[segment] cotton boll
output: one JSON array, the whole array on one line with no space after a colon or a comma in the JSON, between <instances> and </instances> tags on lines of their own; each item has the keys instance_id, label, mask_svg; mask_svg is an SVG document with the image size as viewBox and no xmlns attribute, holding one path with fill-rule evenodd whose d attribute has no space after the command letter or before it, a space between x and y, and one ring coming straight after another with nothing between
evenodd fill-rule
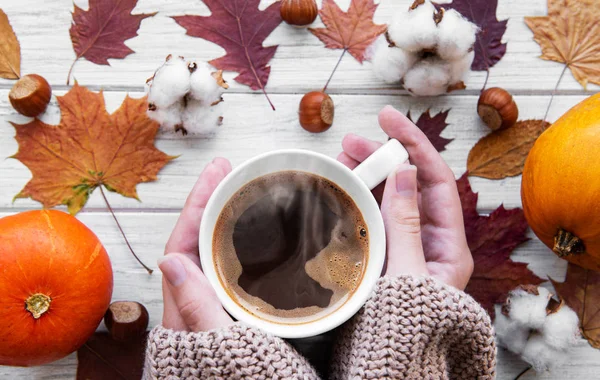
<instances>
[{"instance_id":1,"label":"cotton boll","mask_svg":"<svg viewBox=\"0 0 600 380\"><path fill-rule=\"evenodd\" d=\"M548 290L542 287L537 287L537 295L532 291L528 291L522 288L518 288L510 292L509 299L510 300L508 317L512 320L524 326L534 329L541 329L547 316L546 308L548 302L552 296Z\"/></svg>"},{"instance_id":2,"label":"cotton boll","mask_svg":"<svg viewBox=\"0 0 600 380\"><path fill-rule=\"evenodd\" d=\"M434 96L446 93L450 80L450 69L448 63L434 57L435 58L425 59L418 62L407 72L404 78L404 86L412 95L421 96Z\"/></svg>"},{"instance_id":3,"label":"cotton boll","mask_svg":"<svg viewBox=\"0 0 600 380\"><path fill-rule=\"evenodd\" d=\"M160 108L156 108L152 110L147 110L147 115L153 120L154 120L160 124L162 128L168 131L172 131L176 129L174 127L182 125L182 120L181 115L183 111L184 107L183 100L178 101L178 102L167 107Z\"/></svg>"},{"instance_id":4,"label":"cotton boll","mask_svg":"<svg viewBox=\"0 0 600 380\"><path fill-rule=\"evenodd\" d=\"M388 35L395 45L410 52L416 53L424 49L434 49L437 44L438 38L438 29L433 17L436 12L434 5L430 1L426 1L414 9L397 14L388 28Z\"/></svg>"},{"instance_id":5,"label":"cotton boll","mask_svg":"<svg viewBox=\"0 0 600 380\"><path fill-rule=\"evenodd\" d=\"M400 81L401 79L417 60L416 54L407 52L397 47L390 47L385 43L379 45L376 51L372 61L375 74L386 82L391 83Z\"/></svg>"},{"instance_id":6,"label":"cotton boll","mask_svg":"<svg viewBox=\"0 0 600 380\"><path fill-rule=\"evenodd\" d=\"M496 336L499 344L514 353L519 354L522 352L526 345L530 334L530 330L512 321L504 315L500 313L497 313L494 323L494 327L496 332Z\"/></svg>"},{"instance_id":7,"label":"cotton boll","mask_svg":"<svg viewBox=\"0 0 600 380\"><path fill-rule=\"evenodd\" d=\"M205 106L203 102L195 99L190 99L181 116L184 127L190 135L202 135L209 134L215 130L219 126L221 117L223 113L222 103L214 106Z\"/></svg>"},{"instance_id":8,"label":"cotton boll","mask_svg":"<svg viewBox=\"0 0 600 380\"><path fill-rule=\"evenodd\" d=\"M158 108L165 108L175 103L183 98L190 91L190 73L187 62L181 57L170 57L156 72L151 82L148 97L149 104L153 104Z\"/></svg>"},{"instance_id":9,"label":"cotton boll","mask_svg":"<svg viewBox=\"0 0 600 380\"><path fill-rule=\"evenodd\" d=\"M547 344L557 349L566 349L576 344L579 337L580 337L579 328L579 320L577 315L572 309L565 305L562 305L556 312L547 316L543 324L542 333L544 339Z\"/></svg>"},{"instance_id":10,"label":"cotton boll","mask_svg":"<svg viewBox=\"0 0 600 380\"><path fill-rule=\"evenodd\" d=\"M468 74L474 58L474 52L470 52L461 58L457 60L449 62L450 66L450 78L451 76L450 83L456 83L461 81L465 81Z\"/></svg>"},{"instance_id":11,"label":"cotton boll","mask_svg":"<svg viewBox=\"0 0 600 380\"><path fill-rule=\"evenodd\" d=\"M209 105L215 101L219 100L224 90L224 88L217 83L217 79L212 74L218 71L206 63L201 63L196 64L195 68L190 77L190 92L189 94L193 99L198 100L204 103L204 105Z\"/></svg>"},{"instance_id":12,"label":"cotton boll","mask_svg":"<svg viewBox=\"0 0 600 380\"><path fill-rule=\"evenodd\" d=\"M438 36L437 53L442 59L449 60L457 60L463 57L472 49L475 42L477 30L477 26L466 19L456 10L452 9L444 12L443 17L438 26Z\"/></svg>"},{"instance_id":13,"label":"cotton boll","mask_svg":"<svg viewBox=\"0 0 600 380\"><path fill-rule=\"evenodd\" d=\"M536 372L542 372L547 371L559 366L568 356L565 352L556 349L548 345L540 335L535 335L530 337L521 355L523 360L532 365L532 366Z\"/></svg>"}]
</instances>

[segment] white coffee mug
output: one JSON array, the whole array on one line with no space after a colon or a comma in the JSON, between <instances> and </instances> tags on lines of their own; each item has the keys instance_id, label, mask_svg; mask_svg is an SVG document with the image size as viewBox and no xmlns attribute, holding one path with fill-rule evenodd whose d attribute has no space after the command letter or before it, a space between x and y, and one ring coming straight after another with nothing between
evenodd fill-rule
<instances>
[{"instance_id":1,"label":"white coffee mug","mask_svg":"<svg viewBox=\"0 0 600 380\"><path fill-rule=\"evenodd\" d=\"M317 335L333 329L345 322L355 314L369 298L383 269L386 252L386 239L383 221L379 207L371 192L373 188L383 181L398 165L407 161L408 153L397 140L391 139L352 171L339 162L325 155L306 150L278 150L262 154L247 161L232 171L216 188L205 209L202 219L199 236L200 258L203 271L216 292L225 309L237 320L283 338L303 338ZM226 203L246 184L255 179L265 175L282 171L299 171L311 173L328 179L335 183L351 197L362 214L369 232L369 253L362 280L356 289L340 307L320 319L300 324L285 324L267 321L254 315L232 299L219 278L213 257L213 236L217 220Z\"/></svg>"}]
</instances>

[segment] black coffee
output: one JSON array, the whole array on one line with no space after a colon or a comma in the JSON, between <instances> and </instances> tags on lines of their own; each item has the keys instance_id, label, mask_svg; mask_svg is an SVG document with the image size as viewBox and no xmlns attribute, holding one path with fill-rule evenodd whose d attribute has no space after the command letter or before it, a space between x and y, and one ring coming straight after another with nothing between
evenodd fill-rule
<instances>
[{"instance_id":1,"label":"black coffee","mask_svg":"<svg viewBox=\"0 0 600 380\"><path fill-rule=\"evenodd\" d=\"M221 281L234 300L254 314L266 319L288 323L301 323L318 318L338 308L358 286L362 278L369 247L366 225L359 210L351 198L335 184L319 176L297 171L286 171L263 176L247 184L229 200L218 218L213 239L213 255Z\"/></svg>"}]
</instances>

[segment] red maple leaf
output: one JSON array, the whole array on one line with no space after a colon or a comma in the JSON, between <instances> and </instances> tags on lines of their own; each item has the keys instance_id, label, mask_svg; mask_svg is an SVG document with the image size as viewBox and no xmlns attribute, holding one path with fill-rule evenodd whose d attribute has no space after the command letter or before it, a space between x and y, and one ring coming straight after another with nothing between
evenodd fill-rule
<instances>
[{"instance_id":1,"label":"red maple leaf","mask_svg":"<svg viewBox=\"0 0 600 380\"><path fill-rule=\"evenodd\" d=\"M495 315L494 304L504 302L509 291L522 284L539 284L544 281L528 269L526 263L513 262L510 258L511 252L520 244L528 240L526 233L528 226L521 208L507 210L501 205L488 216L480 215L476 209L478 195L472 191L468 179L467 172L457 182L458 190L462 205L467 241L474 260L474 271L465 291L476 299L488 312L493 319Z\"/></svg>"},{"instance_id":2,"label":"red maple leaf","mask_svg":"<svg viewBox=\"0 0 600 380\"><path fill-rule=\"evenodd\" d=\"M326 27L324 28L308 29L324 43L327 48L334 49L343 49L348 52L361 63L365 60L365 51L367 47L371 45L380 34L384 33L387 29L387 25L378 25L373 23L373 16L378 6L373 0L352 0L347 13L343 12L333 0L323 0L322 8L319 13L322 20Z\"/></svg>"},{"instance_id":3,"label":"red maple leaf","mask_svg":"<svg viewBox=\"0 0 600 380\"><path fill-rule=\"evenodd\" d=\"M277 1L261 12L258 7L261 0L202 0L211 12L211 16L199 16L189 15L172 17L178 24L186 29L187 35L203 38L219 45L225 49L227 53L225 56L210 61L209 63L221 70L228 70L240 73L234 80L255 90L261 89L267 98L271 107L275 109L267 95L265 89L271 69L268 65L278 46L263 47L263 42L267 37L282 21L280 14L280 2Z\"/></svg>"},{"instance_id":4,"label":"red maple leaf","mask_svg":"<svg viewBox=\"0 0 600 380\"><path fill-rule=\"evenodd\" d=\"M131 13L137 4L137 0L89 0L89 7L87 11L74 4L73 21L69 31L76 57L70 69L67 80L67 85L74 65L79 58L83 57L94 63L102 65L109 65L108 58L124 58L135 51L123 44L126 40L136 36L142 20L157 13L131 15Z\"/></svg>"},{"instance_id":5,"label":"red maple leaf","mask_svg":"<svg viewBox=\"0 0 600 380\"><path fill-rule=\"evenodd\" d=\"M499 0L454 0L450 4L436 4L437 8L442 7L446 9L454 9L479 27L474 48L475 54L471 69L475 71L486 71L493 66L503 57L506 52L506 43L502 43L502 39L507 27L507 20L499 21L496 16L496 11Z\"/></svg>"},{"instance_id":6,"label":"red maple leaf","mask_svg":"<svg viewBox=\"0 0 600 380\"><path fill-rule=\"evenodd\" d=\"M431 142L438 152L444 151L447 144L454 140L441 137L441 134L445 128L449 125L446 121L450 109L440 112L433 116L430 115L430 111L429 109L422 114L416 122L411 118L410 111L407 112L407 117L417 125L424 133Z\"/></svg>"}]
</instances>

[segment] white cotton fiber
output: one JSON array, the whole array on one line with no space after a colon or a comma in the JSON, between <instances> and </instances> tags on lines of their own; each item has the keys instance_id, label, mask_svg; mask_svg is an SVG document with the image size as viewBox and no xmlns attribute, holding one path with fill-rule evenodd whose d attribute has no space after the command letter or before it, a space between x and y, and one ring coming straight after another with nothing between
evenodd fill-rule
<instances>
[{"instance_id":1,"label":"white cotton fiber","mask_svg":"<svg viewBox=\"0 0 600 380\"><path fill-rule=\"evenodd\" d=\"M431 49L435 48L438 38L438 30L433 17L436 11L434 6L430 1L426 1L414 9L405 12L401 12L396 15L388 28L388 32L391 39L396 45L396 46L409 52L418 52L424 49Z\"/></svg>"},{"instance_id":2,"label":"white cotton fiber","mask_svg":"<svg viewBox=\"0 0 600 380\"><path fill-rule=\"evenodd\" d=\"M506 348L516 354L520 354L526 346L531 330L528 329L511 320L501 313L496 313L494 324L497 339L499 345Z\"/></svg>"},{"instance_id":3,"label":"white cotton fiber","mask_svg":"<svg viewBox=\"0 0 600 380\"><path fill-rule=\"evenodd\" d=\"M541 329L547 316L546 308L551 297L552 296L548 290L542 287L537 287L538 295L532 293L522 289L518 288L510 292L509 318L514 321L524 326L534 329Z\"/></svg>"},{"instance_id":4,"label":"white cotton fiber","mask_svg":"<svg viewBox=\"0 0 600 380\"><path fill-rule=\"evenodd\" d=\"M404 86L412 95L421 96L433 96L445 93L450 83L449 63L433 57L432 58L419 61L407 72L404 78Z\"/></svg>"},{"instance_id":5,"label":"white cotton fiber","mask_svg":"<svg viewBox=\"0 0 600 380\"><path fill-rule=\"evenodd\" d=\"M150 84L150 89L148 95L148 102L159 108L167 107L175 103L188 93L190 89L190 72L188 68L188 63L181 57L177 57L171 56L156 72Z\"/></svg>"},{"instance_id":6,"label":"white cotton fiber","mask_svg":"<svg viewBox=\"0 0 600 380\"><path fill-rule=\"evenodd\" d=\"M438 25L437 54L443 59L452 61L457 60L463 57L472 50L474 45L478 28L475 24L471 23L455 10L451 9L444 12L443 18Z\"/></svg>"},{"instance_id":7,"label":"white cotton fiber","mask_svg":"<svg viewBox=\"0 0 600 380\"><path fill-rule=\"evenodd\" d=\"M470 71L471 66L474 58L474 52L470 52L463 57L457 60L453 61L449 61L450 67L450 82L453 84L461 81L465 81Z\"/></svg>"},{"instance_id":8,"label":"white cotton fiber","mask_svg":"<svg viewBox=\"0 0 600 380\"><path fill-rule=\"evenodd\" d=\"M386 82L390 83L399 82L409 69L413 66L417 59L417 56L397 47L389 47L384 38L382 43L378 42L372 62L374 66L375 74Z\"/></svg>"},{"instance_id":9,"label":"white cotton fiber","mask_svg":"<svg viewBox=\"0 0 600 380\"><path fill-rule=\"evenodd\" d=\"M522 359L531 365L536 372L544 372L552 369L558 366L564 362L565 358L569 356L564 352L547 345L541 335L532 335L529 339L522 353Z\"/></svg>"},{"instance_id":10,"label":"white cotton fiber","mask_svg":"<svg viewBox=\"0 0 600 380\"><path fill-rule=\"evenodd\" d=\"M220 118L223 114L222 105L220 104L213 106L206 106L200 101L194 99L190 99L181 116L184 127L190 135L203 135L212 133L220 125Z\"/></svg>"},{"instance_id":11,"label":"white cotton fiber","mask_svg":"<svg viewBox=\"0 0 600 380\"><path fill-rule=\"evenodd\" d=\"M202 62L196 64L196 67L190 77L190 90L189 94L191 98L202 102L207 106L220 99L221 95L224 91L224 88L220 86L215 78L212 74L217 71L214 67Z\"/></svg>"},{"instance_id":12,"label":"white cotton fiber","mask_svg":"<svg viewBox=\"0 0 600 380\"><path fill-rule=\"evenodd\" d=\"M170 131L174 130L175 127L182 124L181 114L184 108L182 99L178 102L167 107L159 108L154 109L156 110L148 110L147 113L149 117L159 123L163 129Z\"/></svg>"},{"instance_id":13,"label":"white cotton fiber","mask_svg":"<svg viewBox=\"0 0 600 380\"><path fill-rule=\"evenodd\" d=\"M579 327L579 319L577 315L572 309L565 305L562 305L559 310L554 313L547 316L543 324L542 333L545 341L548 345L558 349L566 349L576 344L580 336Z\"/></svg>"}]
</instances>

